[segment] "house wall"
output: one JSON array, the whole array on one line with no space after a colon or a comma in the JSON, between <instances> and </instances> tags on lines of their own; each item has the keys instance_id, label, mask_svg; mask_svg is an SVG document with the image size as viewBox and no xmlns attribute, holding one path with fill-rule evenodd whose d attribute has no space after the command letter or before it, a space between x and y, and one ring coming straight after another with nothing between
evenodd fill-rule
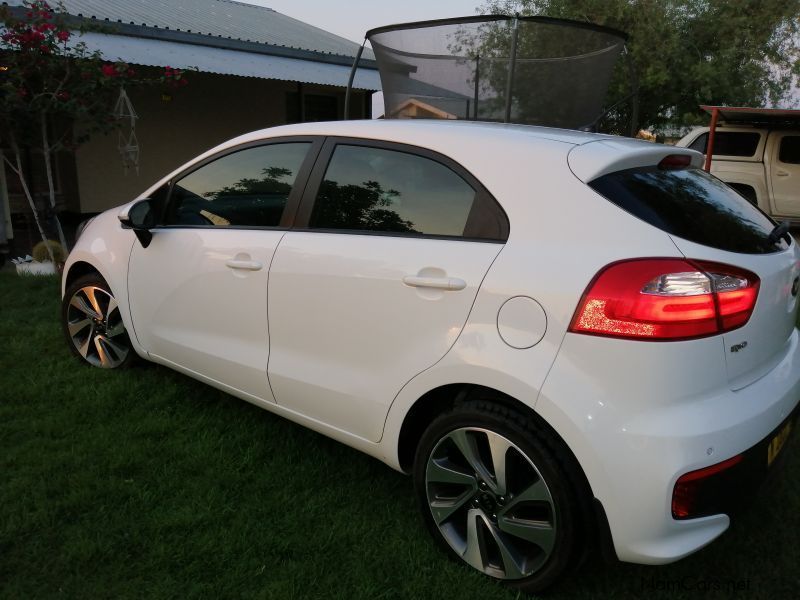
<instances>
[{"instance_id":1,"label":"house wall","mask_svg":"<svg viewBox=\"0 0 800 600\"><path fill-rule=\"evenodd\" d=\"M287 123L287 98L301 89L303 94L328 94L337 96L340 116L343 108L344 88L261 79L201 73L189 73L189 85L171 93L172 99L164 102L160 87L139 88L128 93L138 116L136 131L140 152L138 173L132 168L125 174L118 150L118 133L94 138L78 150L76 158L77 177L81 213L95 213L125 203L138 195L166 174L200 153L230 138L250 131ZM357 92L352 103L363 111L366 103L363 92Z\"/></svg>"}]
</instances>

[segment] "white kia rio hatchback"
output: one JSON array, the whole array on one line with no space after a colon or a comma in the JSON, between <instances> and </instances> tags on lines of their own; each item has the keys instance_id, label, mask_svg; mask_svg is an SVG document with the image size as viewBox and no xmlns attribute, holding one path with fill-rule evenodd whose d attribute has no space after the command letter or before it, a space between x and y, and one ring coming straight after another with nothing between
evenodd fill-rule
<instances>
[{"instance_id":1,"label":"white kia rio hatchback","mask_svg":"<svg viewBox=\"0 0 800 600\"><path fill-rule=\"evenodd\" d=\"M460 122L360 121L293 125L253 132L218 146L175 171L131 203L101 214L84 227L64 269L62 325L71 348L85 362L104 368L125 367L135 355L170 367L352 446L413 475L426 526L448 552L471 567L519 588L536 591L550 584L597 542L623 561L651 564L674 562L711 542L728 528L732 515L774 468L794 423L800 392L800 335L796 328L800 263L798 244L779 226L724 184L699 169L702 156L691 150L587 133L523 126Z\"/></svg>"}]
</instances>

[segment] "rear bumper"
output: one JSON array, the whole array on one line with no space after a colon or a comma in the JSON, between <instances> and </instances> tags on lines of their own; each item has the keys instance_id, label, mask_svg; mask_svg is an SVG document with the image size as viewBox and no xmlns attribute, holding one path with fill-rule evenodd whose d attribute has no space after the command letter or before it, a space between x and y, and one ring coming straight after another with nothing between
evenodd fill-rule
<instances>
[{"instance_id":1,"label":"rear bumper","mask_svg":"<svg viewBox=\"0 0 800 600\"><path fill-rule=\"evenodd\" d=\"M672 386L658 380L662 372L646 373L649 349L643 345L635 357L616 355L616 350L625 348L614 341L568 334L539 397L536 409L562 436L580 461L595 496L605 509L615 551L619 560L648 564L671 563L707 545L728 528L731 515L748 504L767 475L778 474L780 457L767 469L767 446L790 416L796 416L800 393L800 333L795 330L779 363L768 374L741 390L731 391L722 364L720 372L712 372L701 354L711 351L701 345L674 347L672 351L696 352L697 373L682 373L684 377L695 377L697 392L677 380ZM708 500L715 514L677 521L672 514L672 492L680 475L714 465L744 452L743 458Z\"/></svg>"},{"instance_id":2,"label":"rear bumper","mask_svg":"<svg viewBox=\"0 0 800 600\"><path fill-rule=\"evenodd\" d=\"M676 517L676 506L673 494L673 518L684 520L719 514L727 514L731 518L752 504L766 480L774 478L781 470L779 466L785 456L783 450L797 427L797 418L800 413L800 404L793 413L757 444L728 461L735 463L731 466L702 478L696 478L683 485L691 488L691 514ZM697 471L692 474L697 475L703 471Z\"/></svg>"}]
</instances>

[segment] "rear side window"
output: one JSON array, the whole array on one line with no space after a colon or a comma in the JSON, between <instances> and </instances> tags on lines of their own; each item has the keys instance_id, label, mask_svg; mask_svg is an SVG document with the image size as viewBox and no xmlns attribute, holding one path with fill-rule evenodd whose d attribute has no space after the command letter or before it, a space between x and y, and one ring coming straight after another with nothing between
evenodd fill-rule
<instances>
[{"instance_id":1,"label":"rear side window","mask_svg":"<svg viewBox=\"0 0 800 600\"><path fill-rule=\"evenodd\" d=\"M761 134L756 132L733 132L715 131L714 155L745 157L751 157L755 155L760 140ZM706 132L699 136L689 147L704 154L707 152L708 140L709 134Z\"/></svg>"},{"instance_id":2,"label":"rear side window","mask_svg":"<svg viewBox=\"0 0 800 600\"><path fill-rule=\"evenodd\" d=\"M319 189L309 223L309 228L372 232L399 235L422 235L487 239L504 241L503 214L493 201L481 194L461 176L449 167L433 159L408 152L366 146L341 144L336 146Z\"/></svg>"},{"instance_id":3,"label":"rear side window","mask_svg":"<svg viewBox=\"0 0 800 600\"><path fill-rule=\"evenodd\" d=\"M785 164L800 164L800 136L786 136L781 139L779 154L779 161Z\"/></svg>"},{"instance_id":4,"label":"rear side window","mask_svg":"<svg viewBox=\"0 0 800 600\"><path fill-rule=\"evenodd\" d=\"M625 170L604 175L588 184L595 190L622 209L670 234L700 244L727 251L751 254L761 254L779 251L787 247L784 240L772 244L767 240L775 225L769 218L720 180L699 169L677 170L660 170L657 166Z\"/></svg>"}]
</instances>

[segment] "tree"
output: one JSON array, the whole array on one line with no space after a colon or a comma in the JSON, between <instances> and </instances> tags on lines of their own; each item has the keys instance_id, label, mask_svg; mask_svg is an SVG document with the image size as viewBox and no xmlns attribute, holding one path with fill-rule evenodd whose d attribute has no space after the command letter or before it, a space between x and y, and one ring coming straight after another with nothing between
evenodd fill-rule
<instances>
[{"instance_id":1,"label":"tree","mask_svg":"<svg viewBox=\"0 0 800 600\"><path fill-rule=\"evenodd\" d=\"M636 130L643 126L659 130L669 125L698 123L703 118L698 104L718 104L760 106L790 101L792 84L800 79L800 0L488 0L480 10L485 13L538 15L586 21L619 29L629 34L628 48L631 54L634 75L638 81L639 114L634 125ZM619 64L607 98L607 106L629 95L629 75L624 64ZM616 133L626 133L631 119L631 104L624 104L609 115L603 128Z\"/></svg>"},{"instance_id":2,"label":"tree","mask_svg":"<svg viewBox=\"0 0 800 600\"><path fill-rule=\"evenodd\" d=\"M317 223L324 223L326 228L333 228L418 233L414 228L414 223L403 219L396 211L392 210L394 204L403 195L395 189L384 190L379 182L370 180L357 184L347 184L340 186L337 181L325 180L321 186L319 194L320 201L316 208L315 219Z\"/></svg>"},{"instance_id":3,"label":"tree","mask_svg":"<svg viewBox=\"0 0 800 600\"><path fill-rule=\"evenodd\" d=\"M184 85L186 81L182 71L168 67L157 77L144 78L124 62L106 62L99 51L90 52L85 43L71 39L76 35L80 36L89 28L72 24L61 3L54 9L44 0L25 0L20 17L8 7L3 7L0 13L4 31L0 39L0 51L4 67L0 79L0 142L11 149L12 158L4 157L6 164L18 178L42 239L46 239L41 207L37 206L24 166L23 151L27 149L41 154L48 183L47 211L51 213L61 244L67 249L66 240L57 217L52 162L55 153L64 150L73 151L95 134L108 132L120 124L110 111L121 87L158 82L178 87Z\"/></svg>"}]
</instances>

